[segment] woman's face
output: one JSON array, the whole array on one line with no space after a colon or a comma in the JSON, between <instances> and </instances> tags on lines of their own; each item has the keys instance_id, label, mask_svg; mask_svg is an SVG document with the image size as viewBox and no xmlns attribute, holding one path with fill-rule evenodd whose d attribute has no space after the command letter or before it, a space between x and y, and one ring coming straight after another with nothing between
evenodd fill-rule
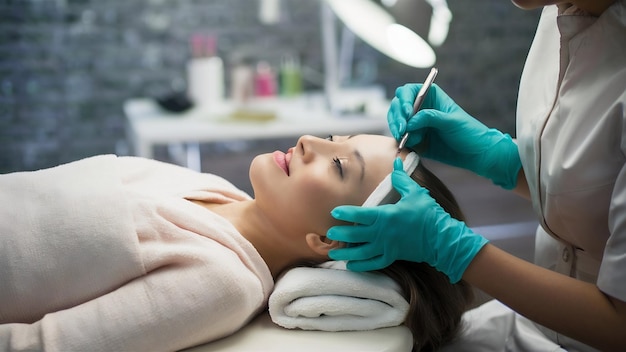
<instances>
[{"instance_id":1,"label":"woman's face","mask_svg":"<svg viewBox=\"0 0 626 352\"><path fill-rule=\"evenodd\" d=\"M285 153L278 151L257 156L253 161L250 168L250 179L253 187L256 202L271 219L270 220L284 230L299 234L312 232L325 234L328 228L339 223L330 216L330 210L339 205L361 205L384 177L392 171L397 149L397 143L393 138L379 135L357 135L353 136L334 136L324 139L311 136L304 136L299 139L295 147L291 148ZM407 152L403 152L400 156L405 157Z\"/></svg>"}]
</instances>

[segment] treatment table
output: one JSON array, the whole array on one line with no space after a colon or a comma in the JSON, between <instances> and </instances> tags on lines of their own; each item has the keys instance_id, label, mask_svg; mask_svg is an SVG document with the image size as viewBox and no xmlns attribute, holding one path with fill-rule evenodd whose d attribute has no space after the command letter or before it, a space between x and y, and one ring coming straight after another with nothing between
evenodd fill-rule
<instances>
[{"instance_id":1,"label":"treatment table","mask_svg":"<svg viewBox=\"0 0 626 352\"><path fill-rule=\"evenodd\" d=\"M290 330L280 327L272 322L267 311L258 316L237 333L219 340L185 350L185 352L263 352L267 351L288 352L296 351L301 352L317 352L321 351L330 352L336 351L349 352L395 352L412 351L412 335L406 326L399 326L366 331L329 332L319 331Z\"/></svg>"}]
</instances>

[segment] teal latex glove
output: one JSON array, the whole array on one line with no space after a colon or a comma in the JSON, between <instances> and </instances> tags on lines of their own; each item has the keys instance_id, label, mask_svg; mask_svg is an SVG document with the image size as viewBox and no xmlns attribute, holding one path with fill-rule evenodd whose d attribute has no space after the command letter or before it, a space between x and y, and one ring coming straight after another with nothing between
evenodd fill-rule
<instances>
[{"instance_id":1,"label":"teal latex glove","mask_svg":"<svg viewBox=\"0 0 626 352\"><path fill-rule=\"evenodd\" d=\"M357 224L352 226L337 226L330 228L326 236L330 239L358 245L329 251L329 257L335 260L348 260L347 268L356 271L376 270L386 267L396 260L402 260L427 263L447 275L452 283L458 282L469 264L480 250L488 241L468 228L464 223L453 218L439 206L426 189L417 184L403 171L401 158L397 158L394 163L394 170L392 174L392 184L402 197L397 203L372 207L340 206L333 209L332 214L335 218Z\"/></svg>"},{"instance_id":2,"label":"teal latex glove","mask_svg":"<svg viewBox=\"0 0 626 352\"><path fill-rule=\"evenodd\" d=\"M440 88L434 83L429 90L418 114L413 115L413 103L422 84L407 84L397 89L395 97L392 101L387 117L391 134L399 141L405 132L409 132L407 146L412 147L418 151L421 156L439 161L454 166L466 169L491 180L496 184L506 189L512 189L516 186L518 173L521 167L521 163L517 146L510 136L495 129L490 129L464 111Z\"/></svg>"}]
</instances>

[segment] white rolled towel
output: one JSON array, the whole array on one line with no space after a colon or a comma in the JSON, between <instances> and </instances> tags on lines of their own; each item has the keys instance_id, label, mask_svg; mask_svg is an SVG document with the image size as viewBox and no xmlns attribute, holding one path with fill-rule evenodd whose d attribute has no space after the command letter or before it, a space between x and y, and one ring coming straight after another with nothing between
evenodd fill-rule
<instances>
[{"instance_id":1,"label":"white rolled towel","mask_svg":"<svg viewBox=\"0 0 626 352\"><path fill-rule=\"evenodd\" d=\"M291 269L278 279L273 292L269 298L269 312L274 324L290 329L333 331L347 331L370 330L387 327L397 326L403 323L409 308L409 302L402 296L400 286L386 275L370 272L354 272L346 270L344 262L328 262L316 267L299 267Z\"/></svg>"}]
</instances>

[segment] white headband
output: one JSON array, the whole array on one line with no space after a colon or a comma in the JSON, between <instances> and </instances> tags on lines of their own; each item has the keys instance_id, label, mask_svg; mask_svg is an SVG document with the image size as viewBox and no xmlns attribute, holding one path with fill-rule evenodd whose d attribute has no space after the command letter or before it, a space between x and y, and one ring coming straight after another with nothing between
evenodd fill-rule
<instances>
[{"instance_id":1,"label":"white headband","mask_svg":"<svg viewBox=\"0 0 626 352\"><path fill-rule=\"evenodd\" d=\"M391 172L383 179L362 205L364 207L371 207L383 204L389 204L398 200L399 198L397 191L393 188L391 180ZM419 156L414 152L410 152L406 157L403 163L403 168L406 173L410 175L415 170L419 163Z\"/></svg>"}]
</instances>

